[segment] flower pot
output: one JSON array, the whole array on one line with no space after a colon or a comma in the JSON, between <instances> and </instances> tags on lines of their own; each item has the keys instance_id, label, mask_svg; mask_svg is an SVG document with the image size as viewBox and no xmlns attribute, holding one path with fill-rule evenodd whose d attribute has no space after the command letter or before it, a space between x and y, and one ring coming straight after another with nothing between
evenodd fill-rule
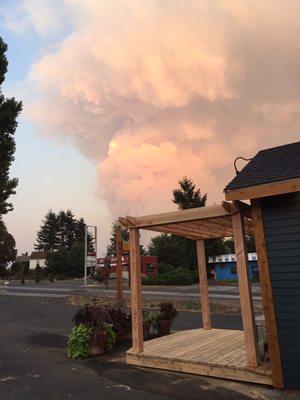
<instances>
[{"instance_id":1,"label":"flower pot","mask_svg":"<svg viewBox=\"0 0 300 400\"><path fill-rule=\"evenodd\" d=\"M106 351L105 346L104 344L100 344L98 345L91 345L90 349L91 351L91 355L96 356L102 355L105 354Z\"/></svg>"},{"instance_id":2,"label":"flower pot","mask_svg":"<svg viewBox=\"0 0 300 400\"><path fill-rule=\"evenodd\" d=\"M100 332L102 333L94 333L94 334L91 339L90 347L91 355L96 356L102 355L102 354L106 353L106 333L104 332Z\"/></svg>"},{"instance_id":3,"label":"flower pot","mask_svg":"<svg viewBox=\"0 0 300 400\"><path fill-rule=\"evenodd\" d=\"M158 323L158 332L159 336L163 336L168 335L170 334L170 330L172 322L172 320L160 320Z\"/></svg>"}]
</instances>

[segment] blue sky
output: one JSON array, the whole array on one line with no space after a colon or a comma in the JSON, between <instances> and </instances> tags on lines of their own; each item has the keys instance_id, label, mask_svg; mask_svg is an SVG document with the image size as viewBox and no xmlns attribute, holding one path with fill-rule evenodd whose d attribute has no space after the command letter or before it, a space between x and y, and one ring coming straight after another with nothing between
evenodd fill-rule
<instances>
[{"instance_id":1,"label":"blue sky","mask_svg":"<svg viewBox=\"0 0 300 400\"><path fill-rule=\"evenodd\" d=\"M43 217L50 208L55 211L70 208L77 217L84 217L87 223L93 225L98 225L100 242L99 249L101 253L104 251L110 227L108 222L111 218L107 209L96 194L97 180L96 166L78 153L76 148L65 142L60 143L50 138L46 138L39 135L38 129L21 115L19 119L19 125L15 135L17 148L15 155L15 161L11 170L11 176L20 178L16 196L12 197L15 210L5 217L9 231L14 235L19 253L27 251L32 252L37 230ZM31 32L20 35L10 32L1 25L1 35L8 46L7 56L9 63L8 71L3 89L4 93L22 100L17 94L23 90L23 85L32 65L48 45L47 41Z\"/></svg>"}]
</instances>

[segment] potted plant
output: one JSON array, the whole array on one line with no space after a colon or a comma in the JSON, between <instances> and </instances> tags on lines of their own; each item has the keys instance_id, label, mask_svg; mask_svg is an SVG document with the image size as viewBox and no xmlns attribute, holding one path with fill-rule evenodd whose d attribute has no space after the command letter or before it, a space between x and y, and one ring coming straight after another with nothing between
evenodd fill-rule
<instances>
[{"instance_id":1,"label":"potted plant","mask_svg":"<svg viewBox=\"0 0 300 400\"><path fill-rule=\"evenodd\" d=\"M143 331L144 339L146 339L149 337L151 326L153 325L155 314L150 312L144 311L143 314Z\"/></svg>"},{"instance_id":2,"label":"potted plant","mask_svg":"<svg viewBox=\"0 0 300 400\"><path fill-rule=\"evenodd\" d=\"M91 348L91 354L95 356L101 355L108 351L112 350L116 342L116 334L112 328L109 324L104 322L100 322L98 326L95 327L92 333L90 342Z\"/></svg>"},{"instance_id":3,"label":"potted plant","mask_svg":"<svg viewBox=\"0 0 300 400\"><path fill-rule=\"evenodd\" d=\"M72 330L69 336L67 346L67 353L70 358L78 359L79 358L86 358L90 356L90 348L91 332L90 328L83 324L77 324Z\"/></svg>"},{"instance_id":4,"label":"potted plant","mask_svg":"<svg viewBox=\"0 0 300 400\"><path fill-rule=\"evenodd\" d=\"M172 321L176 318L177 314L177 310L174 308L173 303L169 302L164 302L166 303L161 303L160 307L160 311L158 315L157 317L156 315L156 323L159 336L164 336L169 334L172 323Z\"/></svg>"},{"instance_id":5,"label":"potted plant","mask_svg":"<svg viewBox=\"0 0 300 400\"><path fill-rule=\"evenodd\" d=\"M108 320L107 311L103 308L95 306L90 306L86 305L77 311L74 316L73 319L75 326L81 324L87 326L90 330L90 350L92 355L100 355L112 349L116 342L116 334Z\"/></svg>"}]
</instances>

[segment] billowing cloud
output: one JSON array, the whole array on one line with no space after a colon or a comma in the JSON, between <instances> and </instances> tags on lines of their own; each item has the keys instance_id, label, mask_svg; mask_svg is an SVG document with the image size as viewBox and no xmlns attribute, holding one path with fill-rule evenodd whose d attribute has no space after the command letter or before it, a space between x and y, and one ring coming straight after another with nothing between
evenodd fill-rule
<instances>
[{"instance_id":1,"label":"billowing cloud","mask_svg":"<svg viewBox=\"0 0 300 400\"><path fill-rule=\"evenodd\" d=\"M177 0L156 1L114 0L109 1L83 0L61 1L70 33L50 52L39 59L33 67L28 80L34 88L29 97L26 111L28 118L36 122L43 134L67 137L89 158L96 163L99 174L99 191L114 215L154 212L171 207L171 190L181 176L188 175L208 194L210 202L221 200L223 187L233 174L232 160L239 155L250 156L260 148L300 140L300 41L300 1L290 0L288 8L284 0L269 1ZM61 18L56 20L51 1L44 1L54 27L62 24ZM32 15L31 11L34 1L26 0L28 13Z\"/></svg>"}]
</instances>

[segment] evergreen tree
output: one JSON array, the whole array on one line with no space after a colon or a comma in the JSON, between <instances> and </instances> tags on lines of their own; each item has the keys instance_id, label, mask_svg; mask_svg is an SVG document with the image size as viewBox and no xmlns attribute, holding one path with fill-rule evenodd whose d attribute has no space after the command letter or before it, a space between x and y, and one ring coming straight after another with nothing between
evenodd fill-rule
<instances>
[{"instance_id":1,"label":"evergreen tree","mask_svg":"<svg viewBox=\"0 0 300 400\"><path fill-rule=\"evenodd\" d=\"M38 232L37 233L37 242L34 246L36 250L45 251L53 251L59 249L59 240L58 236L59 226L57 216L51 209L46 215Z\"/></svg>"},{"instance_id":2,"label":"evergreen tree","mask_svg":"<svg viewBox=\"0 0 300 400\"><path fill-rule=\"evenodd\" d=\"M116 248L116 233L117 221L114 221L112 225L112 231L109 244L107 247L107 256L111 257L114 256L115 256ZM123 227L121 227L121 237L123 242L128 242L129 240L129 231L127 228Z\"/></svg>"},{"instance_id":3,"label":"evergreen tree","mask_svg":"<svg viewBox=\"0 0 300 400\"><path fill-rule=\"evenodd\" d=\"M9 234L1 217L14 209L11 202L9 202L9 197L14 194L18 183L17 178L10 178L9 173L11 164L14 160L15 144L14 134L17 127L17 118L22 109L22 103L15 100L15 98L5 98L2 92L1 86L5 79L5 75L7 71L8 63L5 53L7 50L7 46L0 36L0 269L2 273L5 273L8 264L15 259L16 254L15 245L15 241L12 235Z\"/></svg>"},{"instance_id":4,"label":"evergreen tree","mask_svg":"<svg viewBox=\"0 0 300 400\"><path fill-rule=\"evenodd\" d=\"M149 254L158 256L158 261L177 267L181 267L191 269L197 268L197 257L195 241L183 237L179 237L175 235L163 234L151 239L148 249ZM207 194L201 195L201 191L196 186L191 179L185 177L179 181L179 188L175 188L173 191L173 203L177 204L179 210L188 209L198 207L205 207L207 199ZM205 241L206 256L215 255L224 253L224 242L220 239L210 239Z\"/></svg>"},{"instance_id":5,"label":"evergreen tree","mask_svg":"<svg viewBox=\"0 0 300 400\"><path fill-rule=\"evenodd\" d=\"M57 251L53 252L47 254L46 260L46 264L49 272L52 276L77 277L82 277L84 272L84 247L83 243L75 245L69 250L62 248Z\"/></svg>"},{"instance_id":6,"label":"evergreen tree","mask_svg":"<svg viewBox=\"0 0 300 400\"><path fill-rule=\"evenodd\" d=\"M173 190L173 203L177 204L180 211L181 210L188 209L197 207L201 207L205 206L207 200L207 196L206 192L202 197L200 189L196 189L196 186L191 179L185 177L178 182L180 187Z\"/></svg>"},{"instance_id":7,"label":"evergreen tree","mask_svg":"<svg viewBox=\"0 0 300 400\"><path fill-rule=\"evenodd\" d=\"M76 243L80 243L84 241L85 237L85 222L83 218L80 218L80 219L76 221L75 226L75 239Z\"/></svg>"},{"instance_id":8,"label":"evergreen tree","mask_svg":"<svg viewBox=\"0 0 300 400\"><path fill-rule=\"evenodd\" d=\"M116 233L117 221L115 221L112 225L112 231L110 239L110 243L107 247L107 256L111 257L115 256L116 250ZM122 242L126 243L129 242L129 229L124 227L120 227L121 231L121 236ZM142 255L146 255L147 253L143 245L140 245L140 254Z\"/></svg>"},{"instance_id":9,"label":"evergreen tree","mask_svg":"<svg viewBox=\"0 0 300 400\"><path fill-rule=\"evenodd\" d=\"M62 248L71 249L75 243L76 239L76 220L71 210L67 210L66 212L61 210L57 216L59 229L58 234L59 241L60 243L59 247Z\"/></svg>"},{"instance_id":10,"label":"evergreen tree","mask_svg":"<svg viewBox=\"0 0 300 400\"><path fill-rule=\"evenodd\" d=\"M17 117L22 109L22 103L15 100L15 98L5 98L3 94L2 95L1 85L4 81L7 70L8 63L5 54L7 47L0 36L0 217L13 209L12 203L8 201L9 197L14 194L18 183L18 179L9 177L9 170L11 165L14 160L15 144L14 134L17 127Z\"/></svg>"},{"instance_id":11,"label":"evergreen tree","mask_svg":"<svg viewBox=\"0 0 300 400\"><path fill-rule=\"evenodd\" d=\"M14 261L16 257L17 251L15 248L15 241L12 235L8 233L8 232L5 225L1 219L0 220L0 276L5 276L6 273L6 269L9 264Z\"/></svg>"},{"instance_id":12,"label":"evergreen tree","mask_svg":"<svg viewBox=\"0 0 300 400\"><path fill-rule=\"evenodd\" d=\"M35 246L35 250L47 251L51 252L60 249L70 250L76 245L84 243L85 233L85 222L83 218L76 220L71 210L61 211L57 214L51 210L46 215L37 233L37 238ZM92 251L94 247L92 243L92 239L90 235L88 235L88 242L90 251Z\"/></svg>"}]
</instances>

